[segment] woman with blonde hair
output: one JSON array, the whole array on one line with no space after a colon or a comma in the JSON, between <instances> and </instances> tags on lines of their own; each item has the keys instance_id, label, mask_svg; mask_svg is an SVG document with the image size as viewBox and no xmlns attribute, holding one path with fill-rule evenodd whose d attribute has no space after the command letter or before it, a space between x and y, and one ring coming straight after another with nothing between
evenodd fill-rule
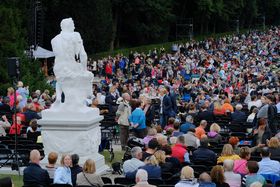
<instances>
[{"instance_id":1,"label":"woman with blonde hair","mask_svg":"<svg viewBox=\"0 0 280 187\"><path fill-rule=\"evenodd\" d=\"M182 168L181 173L181 177L180 175L181 180L174 186L177 187L197 187L199 186L199 182L198 184L197 181L194 176L194 172L193 168L189 167L190 166L186 166Z\"/></svg>"},{"instance_id":2,"label":"woman with blonde hair","mask_svg":"<svg viewBox=\"0 0 280 187\"><path fill-rule=\"evenodd\" d=\"M166 162L166 156L164 151L160 150L159 150L155 152L154 155L156 158L158 162L160 167L161 167L162 172L172 172L172 171L173 164L169 162Z\"/></svg>"},{"instance_id":3,"label":"woman with blonde hair","mask_svg":"<svg viewBox=\"0 0 280 187\"><path fill-rule=\"evenodd\" d=\"M139 169L143 169L147 171L149 179L152 178L157 178L161 179L161 167L160 167L158 162L155 156L154 155L147 157L144 162L146 163L144 164L146 165L139 167Z\"/></svg>"},{"instance_id":4,"label":"woman with blonde hair","mask_svg":"<svg viewBox=\"0 0 280 187\"><path fill-rule=\"evenodd\" d=\"M270 150L271 156L272 157L280 157L280 142L278 138L276 137L272 137L268 142L269 152Z\"/></svg>"},{"instance_id":5,"label":"woman with blonde hair","mask_svg":"<svg viewBox=\"0 0 280 187\"><path fill-rule=\"evenodd\" d=\"M238 174L245 175L249 173L249 172L247 168L247 163L249 159L250 161L251 155L251 149L248 147L243 147L239 149L241 150L240 151L239 155L241 159L237 160L234 161L234 166L233 171L236 173L240 173Z\"/></svg>"},{"instance_id":6,"label":"woman with blonde hair","mask_svg":"<svg viewBox=\"0 0 280 187\"><path fill-rule=\"evenodd\" d=\"M228 183L225 182L224 170L222 166L218 165L217 165L213 167L210 173L211 179L212 177L212 183L213 181L216 185L216 187L230 187Z\"/></svg>"},{"instance_id":7,"label":"woman with blonde hair","mask_svg":"<svg viewBox=\"0 0 280 187\"><path fill-rule=\"evenodd\" d=\"M222 136L219 133L221 129L219 125L217 123L213 123L210 127L210 130L207 134L207 136L209 140L210 144L212 143L210 142L214 142L219 144L219 142L220 144L222 140Z\"/></svg>"},{"instance_id":8,"label":"woman with blonde hair","mask_svg":"<svg viewBox=\"0 0 280 187\"><path fill-rule=\"evenodd\" d=\"M76 182L78 186L82 185L86 185L93 186L102 187L104 184L101 177L97 174L96 173L96 169L95 162L91 159L87 159L84 164L83 167L83 171L77 175L77 182Z\"/></svg>"},{"instance_id":9,"label":"woman with blonde hair","mask_svg":"<svg viewBox=\"0 0 280 187\"><path fill-rule=\"evenodd\" d=\"M222 152L220 157L218 157L217 164L219 164L223 163L223 161L228 159L229 160L236 160L240 159L240 157L234 153L233 149L231 144L225 144L223 147Z\"/></svg>"},{"instance_id":10,"label":"woman with blonde hair","mask_svg":"<svg viewBox=\"0 0 280 187\"><path fill-rule=\"evenodd\" d=\"M71 156L69 155L63 155L60 162L61 166L57 168L54 174L54 179L53 183L56 184L68 184L72 185L71 174L71 172L70 167L72 163Z\"/></svg>"}]
</instances>

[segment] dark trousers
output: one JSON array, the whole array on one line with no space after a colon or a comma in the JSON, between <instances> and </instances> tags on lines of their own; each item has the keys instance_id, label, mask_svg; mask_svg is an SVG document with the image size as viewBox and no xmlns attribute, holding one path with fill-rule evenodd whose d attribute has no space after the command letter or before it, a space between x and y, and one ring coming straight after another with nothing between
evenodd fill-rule
<instances>
[{"instance_id":1,"label":"dark trousers","mask_svg":"<svg viewBox=\"0 0 280 187\"><path fill-rule=\"evenodd\" d=\"M122 149L125 149L125 147L127 144L128 139L129 135L129 126L120 125L120 137L121 145Z\"/></svg>"},{"instance_id":2,"label":"dark trousers","mask_svg":"<svg viewBox=\"0 0 280 187\"><path fill-rule=\"evenodd\" d=\"M139 138L143 139L146 135L146 128L142 129L135 129L133 130L136 137Z\"/></svg>"}]
</instances>

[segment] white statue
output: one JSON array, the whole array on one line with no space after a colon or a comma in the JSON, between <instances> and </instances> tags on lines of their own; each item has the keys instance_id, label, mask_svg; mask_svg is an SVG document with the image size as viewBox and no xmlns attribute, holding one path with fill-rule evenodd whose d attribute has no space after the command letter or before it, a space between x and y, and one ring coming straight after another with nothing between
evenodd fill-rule
<instances>
[{"instance_id":1,"label":"white statue","mask_svg":"<svg viewBox=\"0 0 280 187\"><path fill-rule=\"evenodd\" d=\"M75 27L72 18L62 19L60 26L61 26L61 33L54 37L51 42L53 50L55 54L55 58L54 73L56 77L57 81L56 88L56 100L52 106L50 110L59 110L63 108L65 110L69 110L73 109L76 110L79 108L85 108L85 101L87 97L92 96L92 88L93 74L87 70L87 55L84 49L83 42L79 33L74 31ZM65 98L64 103L61 103L61 95L63 91Z\"/></svg>"}]
</instances>

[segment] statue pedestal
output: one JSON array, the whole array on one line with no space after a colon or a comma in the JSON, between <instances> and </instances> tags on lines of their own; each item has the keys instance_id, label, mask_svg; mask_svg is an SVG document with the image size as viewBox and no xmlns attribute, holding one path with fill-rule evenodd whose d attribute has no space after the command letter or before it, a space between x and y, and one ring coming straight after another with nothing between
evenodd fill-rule
<instances>
[{"instance_id":1,"label":"statue pedestal","mask_svg":"<svg viewBox=\"0 0 280 187\"><path fill-rule=\"evenodd\" d=\"M42 165L48 164L47 157L50 152L57 152L59 156L57 163L59 163L61 158L62 154L78 154L80 158L79 164L82 166L87 159L92 159L95 161L97 173L102 173L106 171L109 167L105 165L105 161L104 157L98 153L98 149L101 141L101 132L99 123L104 117L99 115L99 110L90 108L90 110L80 113L78 109L77 112L71 112L67 111L67 115L60 111L46 110L42 112L42 119L37 122L42 126L42 139L44 147L45 158L41 161Z\"/></svg>"}]
</instances>

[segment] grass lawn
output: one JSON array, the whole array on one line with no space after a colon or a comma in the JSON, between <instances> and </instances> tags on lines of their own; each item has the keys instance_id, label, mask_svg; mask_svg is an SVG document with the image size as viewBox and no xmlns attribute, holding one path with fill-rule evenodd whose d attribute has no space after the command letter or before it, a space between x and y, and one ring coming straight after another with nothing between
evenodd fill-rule
<instances>
[{"instance_id":1,"label":"grass lawn","mask_svg":"<svg viewBox=\"0 0 280 187\"><path fill-rule=\"evenodd\" d=\"M15 186L16 187L22 187L23 185L23 177L18 175L1 174L0 173L0 178L9 177L11 177L13 182ZM122 151L115 151L115 156L113 161L111 162L113 163L119 161L121 162L124 152ZM104 155L105 158L105 162L110 168L111 164L110 159L110 155L108 151L106 150L101 153L103 155Z\"/></svg>"}]
</instances>

